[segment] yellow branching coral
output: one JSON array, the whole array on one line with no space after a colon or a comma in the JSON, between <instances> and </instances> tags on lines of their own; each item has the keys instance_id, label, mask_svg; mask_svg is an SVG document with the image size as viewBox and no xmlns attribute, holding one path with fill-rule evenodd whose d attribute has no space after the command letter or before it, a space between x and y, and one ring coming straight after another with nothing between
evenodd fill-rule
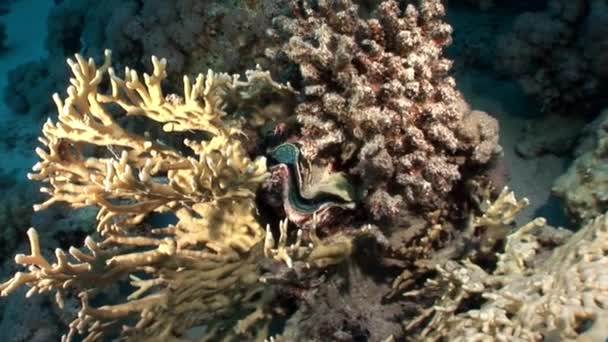
<instances>
[{"instance_id":1,"label":"yellow branching coral","mask_svg":"<svg viewBox=\"0 0 608 342\"><path fill-rule=\"evenodd\" d=\"M317 232L318 216L313 215L312 223L307 231L300 229L296 230L296 239L290 244L288 243L289 235L289 220L285 219L279 223L279 238L278 243L275 239L269 226L266 227L266 232L263 249L265 257L273 259L285 263L289 268L293 268L296 262L302 263L308 268L323 268L341 263L353 254L355 250L355 240L366 237L376 238L376 242L381 243L384 237L377 227L369 224L355 230L349 230L340 232L322 239L318 236Z\"/></svg>"},{"instance_id":2,"label":"yellow branching coral","mask_svg":"<svg viewBox=\"0 0 608 342\"><path fill-rule=\"evenodd\" d=\"M187 199L190 203L206 202L213 198L249 197L265 175L265 161L262 157L252 162L246 157L238 140L229 137L238 127L225 125L221 120L224 115L221 98L229 88L236 87L235 77L209 72L206 78L200 75L194 85L185 77L184 101L174 95L165 100L159 82L166 76L164 60L153 59L154 71L152 76L144 74L146 86L140 83L136 72L127 69L128 76L125 81L117 77L110 67L111 55L107 51L105 63L97 70L94 62L77 55L77 61L68 60L74 75L65 101L54 95L59 114L58 123L48 122L44 125L42 143L47 146L48 152L38 147L37 152L42 160L33 168L36 173L28 175L31 179L48 181L53 188L42 188L52 196L48 201L36 207L37 211L59 201L66 201L77 207L96 204L102 208L99 214L99 230L111 228L111 221L119 215L123 218L113 225L137 225L149 212L173 207L178 201ZM127 115L144 115L164 124L163 129L170 131L180 130L189 125L191 130L207 131L215 134L211 140L202 142L184 141L199 158L186 157L166 146L126 131L113 119L108 108L110 104L117 104L125 110ZM111 151L123 150L119 158L86 158L82 152L83 144L91 144L108 147ZM105 71L111 76L112 95L99 94L97 90ZM132 203L116 203L126 197L132 198Z\"/></svg>"},{"instance_id":3,"label":"yellow branching coral","mask_svg":"<svg viewBox=\"0 0 608 342\"><path fill-rule=\"evenodd\" d=\"M480 235L480 251L486 253L491 252L497 242L508 236L511 231L514 230L513 224L518 213L523 209L529 205L529 200L525 198L518 200L513 192L508 187L504 187L496 200L492 202L486 200L482 205L483 215L476 217L471 216L471 221L466 233L470 235L475 234ZM524 227L531 227L542 226L546 223L544 218L537 218ZM519 230L525 229L523 227Z\"/></svg>"},{"instance_id":4,"label":"yellow branching coral","mask_svg":"<svg viewBox=\"0 0 608 342\"><path fill-rule=\"evenodd\" d=\"M239 118L227 119L225 97L246 98L250 83L226 74L199 75L194 82L184 76L184 96L164 95L161 84L166 75L166 60L152 57L153 73L141 75L127 68L123 80L111 68L111 55L109 50L101 67L77 54L75 60L67 60L73 74L67 98L54 97L59 113L57 123L50 120L44 125L41 141L45 148L36 149L40 158L29 177L49 184L40 190L50 195L50 199L34 208L39 211L57 202L66 202L75 208L94 205L98 207L97 238L88 237L85 242L86 251L71 247L67 253L57 248L53 262L42 255L38 235L33 228L28 231L31 248L30 255L17 255L15 261L29 269L0 285L0 294L6 296L22 285L30 286L28 294L54 292L60 306L67 293L78 293L82 304L78 317L71 324L67 339L82 333L89 342L118 336L132 340L159 341L182 340L189 328L205 325L203 340L229 336L240 336L256 325L259 340L265 338L266 310L263 304L269 299L268 292L260 283L256 271L256 258L262 254L264 230L255 219L255 191L266 176L266 163L263 157L250 160L236 135L241 135ZM191 151L186 153L124 128L117 118L141 115L159 123L166 132L204 132L200 138L185 139L184 143ZM123 303L95 307L88 302L103 287L129 278L134 290ZM176 223L154 228L148 219L152 213L173 213ZM247 74L254 92L259 90L261 80L269 79L266 74L254 71ZM109 84L110 91L106 94L100 91Z\"/></svg>"}]
</instances>

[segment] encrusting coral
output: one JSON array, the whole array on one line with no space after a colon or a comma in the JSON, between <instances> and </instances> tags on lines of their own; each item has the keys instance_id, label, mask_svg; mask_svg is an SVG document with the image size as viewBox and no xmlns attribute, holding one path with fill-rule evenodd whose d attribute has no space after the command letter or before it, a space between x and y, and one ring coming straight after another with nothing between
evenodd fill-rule
<instances>
[{"instance_id":1,"label":"encrusting coral","mask_svg":"<svg viewBox=\"0 0 608 342\"><path fill-rule=\"evenodd\" d=\"M296 64L300 70L302 100L295 109L301 133L296 139L301 146L303 156L314 164L331 164L362 180L362 196L367 209L376 219L395 216L401 203L434 207L441 207L452 188L462 178L461 169L466 165L486 163L497 150L498 124L484 113L470 110L455 87L455 81L448 75L452 62L441 56L443 48L451 42L451 27L442 21L444 8L440 1L423 1L418 8L409 4L403 11L395 0L380 3L375 17L365 20L358 16L358 6L347 0L340 1L300 2L293 4L294 17L280 17L274 20L275 29L271 34L277 42L277 47L267 50L270 56Z\"/></svg>"},{"instance_id":2,"label":"encrusting coral","mask_svg":"<svg viewBox=\"0 0 608 342\"><path fill-rule=\"evenodd\" d=\"M608 136L606 128L608 117L608 110L604 110L595 121L588 125L589 135L592 137L587 144L582 144L580 153L565 173L556 180L552 190L554 195L562 199L569 215L575 222L583 222L593 219L608 210L608 170L606 170L606 159L608 155Z\"/></svg>"}]
</instances>

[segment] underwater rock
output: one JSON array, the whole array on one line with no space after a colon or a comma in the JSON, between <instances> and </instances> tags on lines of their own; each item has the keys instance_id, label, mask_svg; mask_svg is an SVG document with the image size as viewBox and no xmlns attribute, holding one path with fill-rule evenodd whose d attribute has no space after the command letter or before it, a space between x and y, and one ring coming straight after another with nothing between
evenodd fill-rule
<instances>
[{"instance_id":1,"label":"underwater rock","mask_svg":"<svg viewBox=\"0 0 608 342\"><path fill-rule=\"evenodd\" d=\"M535 99L543 112L593 114L607 103L601 91L608 80L606 69L608 54L605 53L608 42L606 31L608 24L608 6L603 1L585 0L550 0L545 11L527 12L520 15L514 21L512 31L498 38L496 54L496 69L505 73L518 81L525 93Z\"/></svg>"},{"instance_id":2,"label":"underwater rock","mask_svg":"<svg viewBox=\"0 0 608 342\"><path fill-rule=\"evenodd\" d=\"M584 144L588 149L578 156L570 166L564 175L560 176L555 182L552 190L555 195L563 200L568 214L573 221L584 222L592 219L608 210L608 119L608 110L604 110L597 120L589 126L595 129L593 136L593 145L588 142Z\"/></svg>"},{"instance_id":3,"label":"underwater rock","mask_svg":"<svg viewBox=\"0 0 608 342\"><path fill-rule=\"evenodd\" d=\"M530 159L549 154L560 156L565 156L571 153L575 147L581 131L584 126L584 122L583 118L577 117L567 117L555 115L550 115L546 117L538 120L531 120L522 133L521 137L516 144L515 149L519 156L526 159Z\"/></svg>"}]
</instances>

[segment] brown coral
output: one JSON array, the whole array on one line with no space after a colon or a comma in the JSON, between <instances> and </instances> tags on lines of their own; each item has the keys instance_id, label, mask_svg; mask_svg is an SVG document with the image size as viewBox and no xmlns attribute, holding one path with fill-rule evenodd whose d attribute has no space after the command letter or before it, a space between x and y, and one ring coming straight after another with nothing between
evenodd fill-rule
<instances>
[{"instance_id":1,"label":"brown coral","mask_svg":"<svg viewBox=\"0 0 608 342\"><path fill-rule=\"evenodd\" d=\"M410 204L437 207L445 203L446 196L462 177L461 166L470 163L485 163L496 148L497 126L494 120L479 111L472 115L448 74L452 62L442 57L442 49L451 42L452 27L440 20L445 10L440 1L421 1L418 8L411 5L401 8L396 1L385 1L380 4L375 18L364 20L357 15L358 6L347 0L333 0L314 3L307 1L294 4L294 18L280 17L273 22L277 28L273 35L282 45L268 51L279 58L283 55L299 66L303 100L295 110L302 132L299 138L304 156L316 163L330 162L349 168L350 173L364 180L363 188L364 200L377 218L397 211L392 203L403 199ZM484 122L475 130L472 121ZM375 196L370 189L376 189Z\"/></svg>"}]
</instances>

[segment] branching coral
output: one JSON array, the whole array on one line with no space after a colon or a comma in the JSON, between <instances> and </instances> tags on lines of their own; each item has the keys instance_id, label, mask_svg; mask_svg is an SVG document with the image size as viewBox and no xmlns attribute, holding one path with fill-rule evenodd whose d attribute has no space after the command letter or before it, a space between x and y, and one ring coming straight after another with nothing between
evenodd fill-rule
<instances>
[{"instance_id":1,"label":"branching coral","mask_svg":"<svg viewBox=\"0 0 608 342\"><path fill-rule=\"evenodd\" d=\"M564 245L555 249L549 258L535 265L531 264L540 246L538 239L528 229L521 230L510 236L495 275L479 278L489 287L482 296L488 301L478 309L471 310L450 319L443 333L447 333L451 336L460 336L460 341L472 336L486 337L497 336L512 340L540 340L549 338L568 339L583 338L587 336L592 340L601 336L605 339L606 295L605 273L607 260L605 256L607 223L605 216L600 216L591 222L575 235ZM519 258L518 267L509 267Z\"/></svg>"},{"instance_id":2,"label":"branching coral","mask_svg":"<svg viewBox=\"0 0 608 342\"><path fill-rule=\"evenodd\" d=\"M68 341L77 335L85 335L88 342L117 337L128 340L165 341L189 339L191 328L203 327L195 338L237 340L266 338L273 314L282 310L271 305L277 283L260 281L260 265L266 257L288 265L306 265L312 271L342 262L353 254L357 237L374 236L379 232L371 228L351 229L320 238L313 227L304 234L298 231L296 244L286 246L292 235L285 220L280 226L279 244L275 245L272 229L263 230L258 222L255 198L257 189L267 178L265 157L251 159L244 146L246 128L257 127L281 110L295 93L290 87L272 81L268 73L258 69L246 72L246 79L210 71L192 81L185 75L183 79L183 96L172 94L165 96L161 84L167 76L165 59L152 58L153 72L141 75L126 67L124 77L119 77L111 66L111 53L106 50L104 63L98 67L92 59L87 60L80 55L68 60L73 76L65 100L56 94L54 100L59 113L57 123L49 119L43 128L42 147L35 150L40 158L28 178L48 184L40 190L51 197L33 208L41 211L58 202L64 202L75 208L97 206L97 235L85 238L85 250L72 247L67 251L56 249L54 261L43 253L37 231L32 228L28 231L31 253L16 255L15 262L28 268L0 285L0 294L5 297L24 285L30 288L27 295L55 292L57 303L63 308L66 299L77 293L81 303L77 317L69 324ZM148 131L126 129L128 120L140 118L160 124L166 135L188 136L180 146L167 145ZM122 300L99 306L105 290L125 283L128 278L131 293ZM326 188L341 190L331 182L302 190L313 195ZM240 112L229 115L226 107Z\"/></svg>"},{"instance_id":3,"label":"branching coral","mask_svg":"<svg viewBox=\"0 0 608 342\"><path fill-rule=\"evenodd\" d=\"M351 256L355 247L354 245L356 237L366 236L373 237L380 241L381 238L376 227L369 225L356 230L341 232L325 239L321 239L317 234L316 217L314 217L311 228L306 233L301 229L296 230L296 240L288 244L289 233L288 228L288 220L280 221L279 230L279 239L277 244L269 227L267 227L267 232L264 244L264 252L267 257L283 262L290 268L294 267L294 263L304 264L307 269L313 267L316 269L338 264ZM308 240L308 244L303 243Z\"/></svg>"},{"instance_id":4,"label":"branching coral","mask_svg":"<svg viewBox=\"0 0 608 342\"><path fill-rule=\"evenodd\" d=\"M183 98L175 95L164 97L160 82L166 77L166 60L153 58L154 73L141 75L128 68L124 79L117 76L110 65L110 53L106 52L105 63L100 67L78 55L68 62L74 76L66 100L53 96L59 112L58 122L47 121L40 141L47 147L36 149L41 161L35 165L29 178L49 183L41 190L51 197L35 209L44 209L56 202L66 202L76 208L93 205L99 207L97 228L101 241L90 237L85 241L88 252L72 247L68 253L57 249L54 262L42 255L36 230L29 229L30 255L17 255L16 262L29 268L0 286L1 294L6 296L25 283L31 288L28 294L56 292L59 304L70 293L78 293L83 303L78 316L70 325L69 339L78 333L87 335L87 340L100 340L112 335L123 325L122 336L138 340L170 340L184 335L189 328L206 323L208 337L226 333L224 325L231 325L212 319L238 313L242 316L231 333L240 336L265 316L260 305L268 296L257 296L262 292L256 272L254 249L264 237L264 231L256 221L254 200L256 188L266 177L265 158L249 159L235 135L239 134L239 120L225 120L224 97L231 92L246 92L247 83L226 74L199 75L193 83L185 76ZM183 142L192 150L189 157L178 150L123 129L115 119L117 113L127 116L144 116L161 124L166 132L195 131L211 134L210 140L193 139ZM125 302L95 307L88 302L96 292L113 283L125 280L128 275L134 291ZM152 228L150 214L174 212L177 222L160 228ZM109 77L110 93L100 93L100 86Z\"/></svg>"},{"instance_id":5,"label":"branching coral","mask_svg":"<svg viewBox=\"0 0 608 342\"><path fill-rule=\"evenodd\" d=\"M497 246L506 238L513 228L513 224L516 214L528 204L528 199L517 200L513 192L505 187L494 202L485 201L482 206L483 214L475 217L471 216L467 227L461 235L467 245L464 250L457 253L449 250L452 246L448 247L448 253L439 253L426 266L436 269L438 275L437 279L432 278L427 280L423 289L410 290L404 294L408 297L412 297L426 291L433 293L429 289L440 289L441 296L436 301L434 305L422 312L422 314L408 324L408 330L416 327L423 321L431 317L430 321L421 333L422 338L450 319L464 300L484 292L486 288L480 281L486 274L485 270L473 261L483 259L494 252ZM465 261L442 260L445 256L455 254ZM544 219L540 219L528 225L531 227L544 226Z\"/></svg>"},{"instance_id":6,"label":"branching coral","mask_svg":"<svg viewBox=\"0 0 608 342\"><path fill-rule=\"evenodd\" d=\"M327 339L341 341L360 340L379 340L391 335L401 337L401 328L398 316L402 310L403 303L383 303L381 298L390 286L387 282L379 282L353 261L352 257L371 246L367 244L365 248L357 247L363 241L356 238L368 238L382 245L387 243L377 227L369 225L356 230L343 231L325 239L320 239L313 224L309 233L298 229L295 241L289 245L287 220L280 225L280 234L278 244L268 233L264 247L266 255L285 263L290 269L282 274L276 271L274 275L262 278L267 282L278 283L282 291L293 292L298 299L298 311L290 317L282 334L274 341L321 341ZM311 277L319 267L333 266L336 272L327 272L327 275ZM308 233L311 242L307 245L303 243L303 236Z\"/></svg>"},{"instance_id":7,"label":"branching coral","mask_svg":"<svg viewBox=\"0 0 608 342\"><path fill-rule=\"evenodd\" d=\"M399 209L395 207L402 199L411 204L441 206L450 190L461 178L460 166L469 163L485 163L496 149L497 123L481 112L469 118L470 112L448 73L452 62L442 57L442 49L451 42L451 27L440 19L445 10L439 1L422 1L418 8L410 5L402 9L396 1L385 1L379 5L376 18L364 20L357 15L358 7L348 0L294 3L295 18L281 17L275 20L276 30L272 33L280 45L268 53L279 59L283 56L300 67L303 100L295 110L301 129L300 141L304 157L315 163L333 163L339 165L355 165L348 170L363 180L364 203L376 218L394 216ZM485 152L475 152L477 146Z\"/></svg>"},{"instance_id":8,"label":"branching coral","mask_svg":"<svg viewBox=\"0 0 608 342\"><path fill-rule=\"evenodd\" d=\"M152 72L142 75L127 67L123 76L112 69L110 54L100 66L78 55L68 62L73 75L65 98L54 96L59 118L44 125L38 162L29 177L46 184L41 190L50 197L34 208L39 211L62 201L74 208L97 207L96 233L84 240L84 248L56 249L54 257L45 252L36 229L28 230L30 253L17 255L15 262L27 268L0 285L2 297L28 286L28 295L52 293L67 312L77 296L80 305L70 320L67 340L84 335L85 340L184 341L194 340L261 341L269 337L269 327L281 315L282 338L295 340L334 339L401 340L410 332L422 339L507 339L574 338L589 325L589 333L600 333L605 316L606 218L598 218L572 238L538 219L514 231L514 217L527 203L505 189L494 202L484 202L490 190L469 177L497 153L497 123L485 113L469 109L448 74L451 62L442 57L442 50L450 41L451 28L440 20L444 10L439 0L421 1L418 8L389 0L381 3L373 19L363 20L350 0L294 1L293 18L277 18L275 59L285 58L299 67L300 75L292 75L295 87L275 82L259 69L246 72L246 79L215 72L183 78L183 93L165 95L163 84L168 78L166 59L152 58ZM279 197L286 216L276 227L273 223L283 212L269 213L271 205L255 193L275 179L282 187ZM170 17L138 22L138 30L180 17L195 34L199 25L169 11ZM271 154L278 179L269 178L263 153ZM453 201L463 191L476 186L481 197ZM298 125L288 133L281 131L289 124L294 104ZM251 132L270 128L272 137L259 137ZM148 9L172 5L150 0ZM180 41L186 51L200 42ZM334 215L327 207L339 208L344 216ZM178 1L182 15L190 7ZM365 210L350 212L362 204Z\"/></svg>"},{"instance_id":9,"label":"branching coral","mask_svg":"<svg viewBox=\"0 0 608 342\"><path fill-rule=\"evenodd\" d=\"M179 74L197 74L208 69L242 72L259 64L266 68L272 67L264 56L265 29L270 25L270 18L279 14L285 8L277 1L209 1L181 0L168 2L155 0L142 2L130 0L113 0L102 3L91 0L64 0L50 10L46 44L49 57L41 61L34 61L18 67L11 74L13 86L6 89L5 99L14 110L21 113L30 111L39 115L46 115L52 104L47 101L49 93L61 90L67 78L61 67L65 58L77 52L102 59L104 46L110 48L121 64L139 67L147 66L147 56L154 55L168 59L170 68L168 89L179 89Z\"/></svg>"},{"instance_id":10,"label":"branching coral","mask_svg":"<svg viewBox=\"0 0 608 342\"><path fill-rule=\"evenodd\" d=\"M426 283L429 287L442 288L444 294L432 309L435 314L422 333L426 340L440 340L445 338L457 341L496 339L514 341L537 341L551 339L594 339L606 337L606 274L608 258L606 258L608 226L607 218L602 215L592 220L574 235L545 225L545 221L539 218L519 228L506 236L504 251L499 253L495 271L489 271L470 261L459 262L449 261L437 266L439 277ZM511 206L506 210L500 205L492 205L491 211L504 214L507 223L519 209Z\"/></svg>"}]
</instances>

